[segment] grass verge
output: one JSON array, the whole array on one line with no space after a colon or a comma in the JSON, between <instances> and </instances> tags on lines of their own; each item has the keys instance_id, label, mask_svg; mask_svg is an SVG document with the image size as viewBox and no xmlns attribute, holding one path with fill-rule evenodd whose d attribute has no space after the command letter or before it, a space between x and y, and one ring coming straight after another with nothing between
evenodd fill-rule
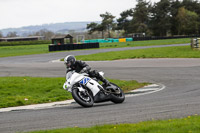
<instances>
[{"instance_id":1,"label":"grass verge","mask_svg":"<svg viewBox=\"0 0 200 133\"><path fill-rule=\"evenodd\" d=\"M42 45L32 45L14 46L1 46L0 49L0 57L16 56L27 55L36 54L40 54L49 53L48 48L48 44L44 44ZM173 44L177 44L188 43L190 42L190 38L185 38L187 39L173 39L159 40L141 41L137 41L122 43L102 43L100 44L100 48L109 48L126 47L144 46L160 45Z\"/></svg>"},{"instance_id":2,"label":"grass verge","mask_svg":"<svg viewBox=\"0 0 200 133\"><path fill-rule=\"evenodd\" d=\"M1 46L0 49L0 57L18 56L24 55L39 54L45 53L49 53L48 48L48 44L41 44L43 45L39 44L41 45L30 45L14 46Z\"/></svg>"},{"instance_id":3,"label":"grass verge","mask_svg":"<svg viewBox=\"0 0 200 133\"><path fill-rule=\"evenodd\" d=\"M140 41L123 42L119 43L101 43L100 46L102 48L106 48L121 47L130 47L143 46L147 46L162 45L177 44L181 44L190 43L191 41L191 39L189 38L184 38L182 39L172 39L156 40Z\"/></svg>"},{"instance_id":4,"label":"grass verge","mask_svg":"<svg viewBox=\"0 0 200 133\"><path fill-rule=\"evenodd\" d=\"M137 123L135 124L126 124L110 125L96 126L88 128L78 128L80 127L70 128L58 129L54 130L38 131L30 132L33 133L173 133L199 133L200 131L200 116L196 115L194 116L189 116L185 118L179 119L159 120L155 120Z\"/></svg>"},{"instance_id":5,"label":"grass verge","mask_svg":"<svg viewBox=\"0 0 200 133\"><path fill-rule=\"evenodd\" d=\"M126 59L143 58L200 58L200 51L198 50L193 50L189 47L191 46L178 46L176 47L169 47L157 48L153 48L134 50L117 51L102 53L95 54L80 56L76 56L77 60L92 61L112 60Z\"/></svg>"},{"instance_id":6,"label":"grass verge","mask_svg":"<svg viewBox=\"0 0 200 133\"><path fill-rule=\"evenodd\" d=\"M0 108L1 108L26 105L42 103L46 103L50 102L59 101L70 99L72 99L71 93L70 93L66 91L62 88L64 81L65 83L65 78L57 77L59 78L29 77L0 77ZM117 84L118 85L125 91L131 90L142 87L148 84L149 83L139 83L136 81L129 81L113 80L111 79L110 81Z\"/></svg>"}]
</instances>

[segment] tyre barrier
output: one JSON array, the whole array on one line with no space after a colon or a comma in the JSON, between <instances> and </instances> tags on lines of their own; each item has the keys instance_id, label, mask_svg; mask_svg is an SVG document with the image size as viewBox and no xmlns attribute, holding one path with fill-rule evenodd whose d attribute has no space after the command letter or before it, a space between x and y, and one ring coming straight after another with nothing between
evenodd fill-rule
<instances>
[{"instance_id":1,"label":"tyre barrier","mask_svg":"<svg viewBox=\"0 0 200 133\"><path fill-rule=\"evenodd\" d=\"M133 37L133 41L137 41L150 40L156 40L169 39L173 39L186 38L200 37L200 35L191 35L189 36L175 36L165 37L151 36L147 37L149 36L145 37Z\"/></svg>"},{"instance_id":2,"label":"tyre barrier","mask_svg":"<svg viewBox=\"0 0 200 133\"><path fill-rule=\"evenodd\" d=\"M95 48L99 48L99 43L86 43L82 44L70 44L56 45L53 44L49 45L49 49L50 53L52 51L57 51L70 50L85 49Z\"/></svg>"}]
</instances>

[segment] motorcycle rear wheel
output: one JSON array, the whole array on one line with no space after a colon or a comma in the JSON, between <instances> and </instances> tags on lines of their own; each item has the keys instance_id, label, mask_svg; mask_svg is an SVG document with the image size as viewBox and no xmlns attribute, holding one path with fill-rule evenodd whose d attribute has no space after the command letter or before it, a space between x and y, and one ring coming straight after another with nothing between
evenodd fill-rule
<instances>
[{"instance_id":1,"label":"motorcycle rear wheel","mask_svg":"<svg viewBox=\"0 0 200 133\"><path fill-rule=\"evenodd\" d=\"M112 96L111 100L112 102L118 104L116 103L120 103L124 102L125 98L125 95L123 91L120 87L113 83L110 83L115 86L119 89L120 93L121 94L111 94L111 98Z\"/></svg>"},{"instance_id":2,"label":"motorcycle rear wheel","mask_svg":"<svg viewBox=\"0 0 200 133\"><path fill-rule=\"evenodd\" d=\"M94 103L93 97L88 93L86 94L82 94L82 92L80 92L78 88L73 88L72 91L72 96L77 103L84 107L92 107Z\"/></svg>"}]
</instances>

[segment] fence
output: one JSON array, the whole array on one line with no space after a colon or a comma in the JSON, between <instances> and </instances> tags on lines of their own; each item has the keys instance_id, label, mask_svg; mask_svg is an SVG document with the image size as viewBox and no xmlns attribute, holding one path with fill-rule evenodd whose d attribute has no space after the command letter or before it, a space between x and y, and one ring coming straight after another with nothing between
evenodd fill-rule
<instances>
[{"instance_id":1,"label":"fence","mask_svg":"<svg viewBox=\"0 0 200 133\"><path fill-rule=\"evenodd\" d=\"M164 37L157 37L153 36L149 37L133 37L133 41L137 41L148 40L155 40L168 39L172 39L185 38L199 37L200 37L200 35L193 35L189 36L178 36Z\"/></svg>"}]
</instances>

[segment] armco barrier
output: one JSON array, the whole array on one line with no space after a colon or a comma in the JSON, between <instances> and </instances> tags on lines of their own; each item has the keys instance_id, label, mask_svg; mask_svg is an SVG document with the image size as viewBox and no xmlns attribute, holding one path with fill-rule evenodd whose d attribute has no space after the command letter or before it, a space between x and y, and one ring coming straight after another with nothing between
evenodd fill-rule
<instances>
[{"instance_id":1,"label":"armco barrier","mask_svg":"<svg viewBox=\"0 0 200 133\"><path fill-rule=\"evenodd\" d=\"M99 43L86 43L82 44L71 44L57 45L51 45L53 44L49 45L49 51L58 51L69 50L84 49L95 48L99 48Z\"/></svg>"},{"instance_id":2,"label":"armco barrier","mask_svg":"<svg viewBox=\"0 0 200 133\"><path fill-rule=\"evenodd\" d=\"M150 40L157 40L168 39L172 39L185 38L199 37L200 37L200 35L193 35L189 36L178 36L164 37L158 37L154 36L146 37L133 37L133 41L137 41Z\"/></svg>"}]
</instances>

